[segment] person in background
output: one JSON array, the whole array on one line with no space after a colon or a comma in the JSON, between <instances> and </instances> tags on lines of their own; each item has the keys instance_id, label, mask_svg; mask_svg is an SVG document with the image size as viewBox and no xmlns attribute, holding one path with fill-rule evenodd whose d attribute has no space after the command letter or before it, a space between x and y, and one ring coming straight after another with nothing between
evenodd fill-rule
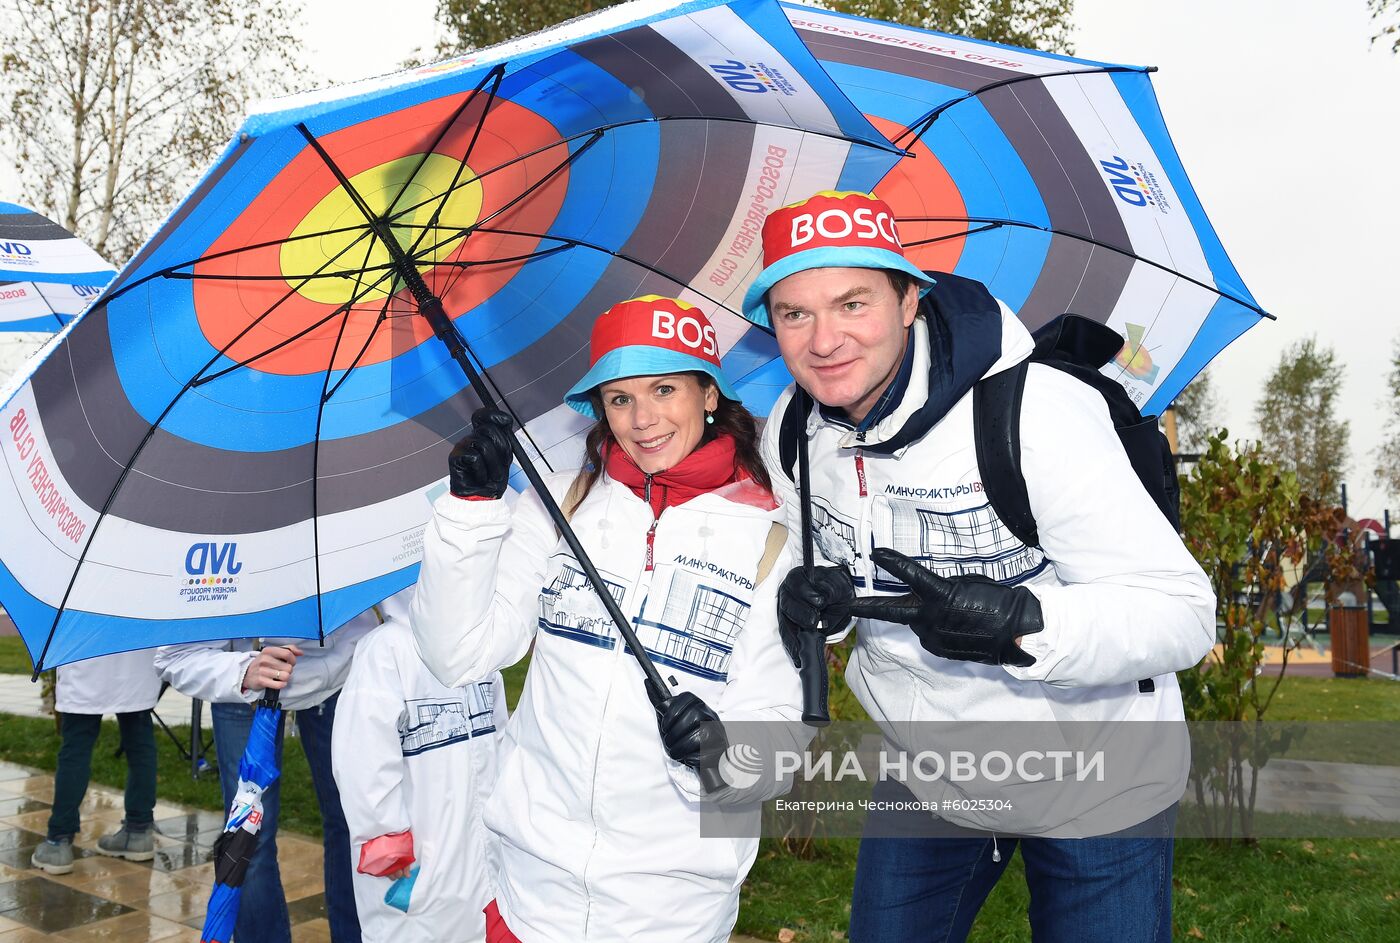
<instances>
[{"instance_id":1,"label":"person in background","mask_svg":"<svg viewBox=\"0 0 1400 943\"><path fill-rule=\"evenodd\" d=\"M268 638L184 644L159 648L155 663L167 681L179 692L209 702L225 808L229 808L237 791L239 761L247 745L256 704L268 689L279 692L281 709L295 713L299 739L305 752L323 822L325 908L334 943L358 943L361 937L355 908L348 832L331 764L331 741L339 692L349 672L356 642L404 603L392 596L327 636L322 647L314 641ZM291 943L290 919L278 864L276 838L280 798L280 778L263 794L264 814L257 848L248 865L234 937L236 943ZM284 723L278 723L277 758L281 766Z\"/></svg>"},{"instance_id":2,"label":"person in background","mask_svg":"<svg viewBox=\"0 0 1400 943\"><path fill-rule=\"evenodd\" d=\"M62 740L55 774L54 799L45 842L36 848L31 859L33 866L58 876L73 871L73 839L80 829L79 810L89 783L92 756L104 714L116 714L127 767L124 820L119 831L98 838L97 852L134 861L150 861L154 856L154 808L156 800L157 757L151 713L161 692L160 676L153 664L155 650L145 649L79 661L57 669L55 710L59 714Z\"/></svg>"},{"instance_id":3,"label":"person in background","mask_svg":"<svg viewBox=\"0 0 1400 943\"><path fill-rule=\"evenodd\" d=\"M406 622L391 619L358 642L349 677L340 695L332 741L332 761L350 834L357 910L365 943L434 943L446 940L477 942L485 939L484 909L495 896L496 856L480 812L495 782L499 736L507 718L504 686L499 673L452 688L439 683L422 663ZM385 900L391 890L408 893L398 908Z\"/></svg>"}]
</instances>

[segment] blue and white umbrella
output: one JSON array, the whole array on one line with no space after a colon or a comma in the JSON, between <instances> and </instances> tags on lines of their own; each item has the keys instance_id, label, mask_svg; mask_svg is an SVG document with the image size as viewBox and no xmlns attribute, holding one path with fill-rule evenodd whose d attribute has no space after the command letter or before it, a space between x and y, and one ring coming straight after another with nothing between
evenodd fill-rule
<instances>
[{"instance_id":1,"label":"blue and white umbrella","mask_svg":"<svg viewBox=\"0 0 1400 943\"><path fill-rule=\"evenodd\" d=\"M116 273L95 251L66 229L38 213L16 204L0 202L0 332L56 332L85 309Z\"/></svg>"}]
</instances>

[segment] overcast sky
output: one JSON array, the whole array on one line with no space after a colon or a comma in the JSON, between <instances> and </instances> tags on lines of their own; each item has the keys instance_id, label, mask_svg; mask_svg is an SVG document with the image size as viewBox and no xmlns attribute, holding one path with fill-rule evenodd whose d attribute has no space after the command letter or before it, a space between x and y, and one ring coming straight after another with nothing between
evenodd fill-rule
<instances>
[{"instance_id":1,"label":"overcast sky","mask_svg":"<svg viewBox=\"0 0 1400 943\"><path fill-rule=\"evenodd\" d=\"M1373 486L1370 453L1382 436L1380 401L1393 342L1400 333L1400 240L1395 236L1400 208L1400 58L1368 44L1371 28L1364 0L1158 0L1076 0L1077 52L1087 58L1160 67L1153 81L1182 160L1226 248L1255 298L1279 320L1259 324L1215 360L1210 373L1224 405L1222 420L1238 435L1254 435L1253 408L1264 379L1286 345L1311 333L1337 350L1348 372L1340 409L1351 422L1350 504L1353 515L1378 517L1387 505L1400 513L1400 499ZM336 83L392 70L407 57L426 54L436 40L433 0L303 0L308 66Z\"/></svg>"}]
</instances>

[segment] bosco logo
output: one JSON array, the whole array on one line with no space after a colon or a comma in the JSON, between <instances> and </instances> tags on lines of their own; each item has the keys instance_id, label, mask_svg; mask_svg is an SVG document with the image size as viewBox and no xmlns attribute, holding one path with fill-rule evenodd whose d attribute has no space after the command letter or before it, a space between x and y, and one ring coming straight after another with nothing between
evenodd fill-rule
<instances>
[{"instance_id":1,"label":"bosco logo","mask_svg":"<svg viewBox=\"0 0 1400 943\"><path fill-rule=\"evenodd\" d=\"M678 318L672 312L656 308L653 313L652 335L659 340L677 339L685 346L698 349L708 356L715 356L717 351L715 333L712 326L703 326L695 317L684 315Z\"/></svg>"},{"instance_id":2,"label":"bosco logo","mask_svg":"<svg viewBox=\"0 0 1400 943\"><path fill-rule=\"evenodd\" d=\"M893 218L885 212L874 213L869 207L860 207L850 214L843 209L829 209L815 215L809 213L797 215L792 218L791 245L795 248L810 241L817 236L829 240L838 240L850 238L874 242L881 241L899 245Z\"/></svg>"}]
</instances>

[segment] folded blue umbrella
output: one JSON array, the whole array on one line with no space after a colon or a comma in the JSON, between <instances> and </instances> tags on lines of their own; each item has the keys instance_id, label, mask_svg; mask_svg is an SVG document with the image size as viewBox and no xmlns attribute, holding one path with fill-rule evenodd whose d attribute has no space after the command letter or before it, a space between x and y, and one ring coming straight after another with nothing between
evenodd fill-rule
<instances>
[{"instance_id":1,"label":"folded blue umbrella","mask_svg":"<svg viewBox=\"0 0 1400 943\"><path fill-rule=\"evenodd\" d=\"M232 937L241 901L242 886L251 857L256 850L264 815L262 796L280 775L276 747L281 711L264 703L257 708L246 748L239 764L239 782L236 796L230 808L225 829L215 843L215 879L201 935L201 943L227 943Z\"/></svg>"}]
</instances>

